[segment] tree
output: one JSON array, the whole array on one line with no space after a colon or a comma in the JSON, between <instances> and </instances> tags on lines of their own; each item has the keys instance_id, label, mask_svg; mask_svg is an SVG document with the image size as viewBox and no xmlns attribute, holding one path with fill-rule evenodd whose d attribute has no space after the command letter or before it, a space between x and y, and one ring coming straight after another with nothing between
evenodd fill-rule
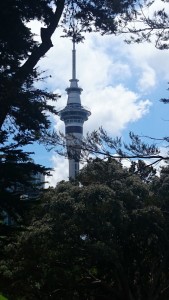
<instances>
[{"instance_id":1,"label":"tree","mask_svg":"<svg viewBox=\"0 0 169 300\"><path fill-rule=\"evenodd\" d=\"M23 224L27 218L28 211L34 203L31 203L33 200L38 199L40 191L44 185L44 182L38 183L36 179L38 175L49 175L50 169L34 163L32 159L29 157L30 153L24 152L21 150L11 149L7 149L7 150L0 159L0 219L2 220L2 224L0 223L0 236L10 232L11 229L8 221L6 225L3 221L5 216L11 220L12 220L11 225L15 225L11 230L17 229L19 224ZM22 200L28 200L30 202L26 210L27 204Z\"/></svg>"},{"instance_id":2,"label":"tree","mask_svg":"<svg viewBox=\"0 0 169 300\"><path fill-rule=\"evenodd\" d=\"M53 14L52 9L49 5L51 1L34 1L34 4L29 1L8 1L1 1L0 8L0 50L1 54L0 61L0 71L1 75L0 80L0 121L1 125L0 138L0 166L1 170L0 183L0 208L2 214L7 213L15 219L15 221L21 218L21 202L19 201L21 194L26 187L30 186L31 176L37 172L47 173L47 169L39 165L34 164L30 156L31 153L24 152L21 148L36 141L40 142L45 139L50 135L49 130L51 123L50 119L46 115L47 111L51 113L56 113L54 106L48 105L48 99L56 100L58 96L46 91L41 91L35 88L34 85L38 78L38 70L33 70L29 71L26 77L17 75L26 63L26 61L30 59L31 53L38 45L34 42L32 34L28 26L27 22L33 19L44 20L45 24L49 24L49 19ZM9 105L12 100L13 106Z\"/></svg>"},{"instance_id":3,"label":"tree","mask_svg":"<svg viewBox=\"0 0 169 300\"><path fill-rule=\"evenodd\" d=\"M168 44L169 36L169 21L168 8L167 6L169 1L165 0L160 0L156 7L156 0L145 0L144 2L140 1L137 4L130 14L125 15L121 18L119 18L119 28L120 32L126 33L130 33L130 38L126 39L129 44L134 42L138 43L147 42L153 42L158 49L163 50L169 48L169 42Z\"/></svg>"},{"instance_id":4,"label":"tree","mask_svg":"<svg viewBox=\"0 0 169 300\"><path fill-rule=\"evenodd\" d=\"M104 161L97 159L92 162L82 170L79 180L84 184L80 186L76 183L62 182L57 185L56 189L51 189L44 194L42 207L34 217L30 226L14 240L6 246L0 265L0 290L10 299L64 299L115 299L119 300L148 299L162 300L168 299L168 269L169 265L168 254L168 214L163 213L160 206L155 205L155 200L152 183L143 181L140 177L129 170L123 168L121 164L115 160L111 159ZM104 172L108 172L106 177Z\"/></svg>"}]
</instances>

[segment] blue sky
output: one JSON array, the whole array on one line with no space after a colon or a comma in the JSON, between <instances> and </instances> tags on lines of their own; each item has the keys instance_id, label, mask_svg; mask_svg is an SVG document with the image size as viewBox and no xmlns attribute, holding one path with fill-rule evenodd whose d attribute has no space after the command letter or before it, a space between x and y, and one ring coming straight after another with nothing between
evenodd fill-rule
<instances>
[{"instance_id":1,"label":"blue sky","mask_svg":"<svg viewBox=\"0 0 169 300\"><path fill-rule=\"evenodd\" d=\"M97 33L87 34L83 44L78 44L76 48L77 52L77 77L79 80L79 86L83 88L81 97L82 105L90 107L92 114L88 121L84 125L84 131L89 132L102 126L113 136L121 136L127 142L129 130L139 135L146 135L154 137L162 137L168 135L169 115L168 117L169 105L162 104L159 99L163 97L168 97L169 65L169 50L157 50L153 44L147 44L149 43L128 45L123 42L125 36L101 36ZM66 105L67 97L65 90L69 85L69 80L71 77L71 57L72 45L71 40L59 37L63 34L59 28L53 36L52 40L54 46L39 63L39 68L46 71L46 75L52 75L52 78L48 78L44 83L41 83L42 87L62 95L56 104L58 110ZM36 152L34 158L37 163L41 163L54 168L53 176L50 180L50 185L54 185L59 181L63 179L68 179L68 161L53 152L46 152L43 146L36 146L27 148ZM64 124L56 117L54 120L54 126L56 130L64 132ZM30 24L38 38L40 24L35 22Z\"/></svg>"}]
</instances>

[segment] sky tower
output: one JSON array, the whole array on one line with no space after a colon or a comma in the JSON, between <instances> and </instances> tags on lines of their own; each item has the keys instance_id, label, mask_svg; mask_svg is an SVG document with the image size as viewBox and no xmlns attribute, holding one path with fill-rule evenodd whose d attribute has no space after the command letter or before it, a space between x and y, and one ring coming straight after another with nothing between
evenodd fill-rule
<instances>
[{"instance_id":1,"label":"sky tower","mask_svg":"<svg viewBox=\"0 0 169 300\"><path fill-rule=\"evenodd\" d=\"M87 118L91 115L90 111L81 105L81 99L80 97L82 90L78 85L78 81L76 78L76 55L75 42L73 39L72 62L72 79L70 79L70 86L66 90L68 95L67 106L59 112L60 119L65 122L65 131L67 151L69 163L69 180L70 178L74 179L76 175L79 171L79 164L81 149L80 145L83 137L83 123L89 119Z\"/></svg>"}]
</instances>

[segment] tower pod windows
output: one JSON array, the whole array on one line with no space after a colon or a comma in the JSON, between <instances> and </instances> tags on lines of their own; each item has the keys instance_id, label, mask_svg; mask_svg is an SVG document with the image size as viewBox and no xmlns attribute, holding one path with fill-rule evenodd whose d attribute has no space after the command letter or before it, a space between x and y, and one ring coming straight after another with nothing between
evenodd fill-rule
<instances>
[{"instance_id":1,"label":"tower pod windows","mask_svg":"<svg viewBox=\"0 0 169 300\"><path fill-rule=\"evenodd\" d=\"M83 134L83 128L80 126L68 126L64 129L66 129L66 134L71 134L69 133L73 134L74 133L78 133Z\"/></svg>"}]
</instances>

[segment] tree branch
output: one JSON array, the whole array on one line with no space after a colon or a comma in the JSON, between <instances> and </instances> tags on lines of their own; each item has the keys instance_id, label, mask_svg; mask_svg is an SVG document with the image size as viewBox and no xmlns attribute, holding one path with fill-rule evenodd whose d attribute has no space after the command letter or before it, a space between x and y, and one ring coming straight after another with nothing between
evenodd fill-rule
<instances>
[{"instance_id":1,"label":"tree branch","mask_svg":"<svg viewBox=\"0 0 169 300\"><path fill-rule=\"evenodd\" d=\"M29 57L28 59L18 71L15 75L14 77L15 81L16 79L22 82L23 82L33 69L41 58L46 54L49 49L53 46L51 41L51 37L57 27L63 12L65 1L66 0L58 0L57 2L57 6L49 25L47 28L41 28L41 35L42 42L39 47L35 47L32 53ZM43 31L44 33L43 35L42 33Z\"/></svg>"},{"instance_id":2,"label":"tree branch","mask_svg":"<svg viewBox=\"0 0 169 300\"><path fill-rule=\"evenodd\" d=\"M49 26L46 28L41 28L41 36L42 42L38 47L36 46L33 50L31 54L28 58L26 62L20 67L13 77L10 82L10 86L9 91L5 91L5 92L1 90L0 101L1 105L0 124L0 129L1 129L4 122L8 113L9 113L11 107L15 100L15 96L17 91L22 85L27 78L32 72L34 68L38 62L47 52L52 46L51 37L57 27L63 12L64 7L65 3L65 0L57 0L57 6L55 11L52 17L51 18Z\"/></svg>"}]
</instances>

